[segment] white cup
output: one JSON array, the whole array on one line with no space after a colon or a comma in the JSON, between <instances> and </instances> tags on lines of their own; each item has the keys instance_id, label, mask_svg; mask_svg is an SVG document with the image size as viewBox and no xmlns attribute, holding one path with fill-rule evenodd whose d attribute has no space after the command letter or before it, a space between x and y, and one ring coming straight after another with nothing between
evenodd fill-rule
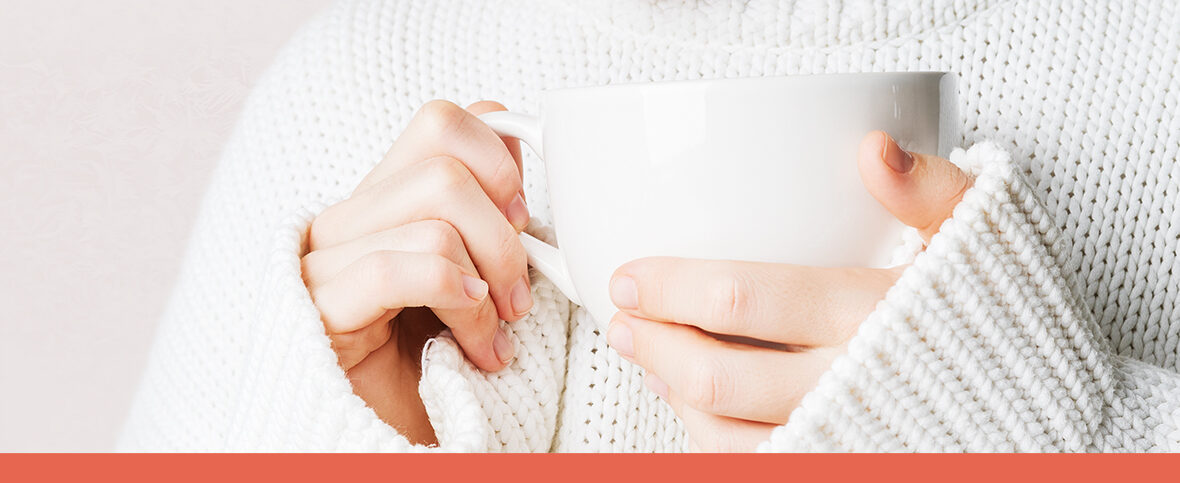
<instances>
[{"instance_id":1,"label":"white cup","mask_svg":"<svg viewBox=\"0 0 1180 483\"><path fill-rule=\"evenodd\" d=\"M659 256L756 261L822 266L885 266L903 228L863 187L855 160L863 135L877 129L886 131L908 150L946 155L958 137L954 75L939 72L842 74L648 83L550 90L545 93L540 117L508 112L487 113L480 117L499 134L519 138L544 159L558 249L526 234L520 235L532 265L551 280L569 299L587 308L598 323L605 325L617 311L608 296L609 279L618 266L640 257Z\"/></svg>"}]
</instances>

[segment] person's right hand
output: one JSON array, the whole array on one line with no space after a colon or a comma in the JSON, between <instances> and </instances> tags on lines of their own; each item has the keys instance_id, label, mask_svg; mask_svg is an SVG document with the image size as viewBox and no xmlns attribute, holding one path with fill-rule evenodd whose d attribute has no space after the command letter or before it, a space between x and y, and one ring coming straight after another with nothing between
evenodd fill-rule
<instances>
[{"instance_id":1,"label":"person's right hand","mask_svg":"<svg viewBox=\"0 0 1180 483\"><path fill-rule=\"evenodd\" d=\"M498 136L475 116L505 108L487 100L464 109L445 101L431 101L422 107L382 160L360 183L350 198L328 208L313 221L308 237L309 253L303 257L303 276L340 362L358 395L386 422L417 443L437 442L417 391L420 374L419 360L424 342L447 326L469 359L479 368L490 371L502 370L514 357L514 344L498 321L516 321L532 308L525 253L517 235L530 221L523 197L519 143Z\"/></svg>"}]
</instances>

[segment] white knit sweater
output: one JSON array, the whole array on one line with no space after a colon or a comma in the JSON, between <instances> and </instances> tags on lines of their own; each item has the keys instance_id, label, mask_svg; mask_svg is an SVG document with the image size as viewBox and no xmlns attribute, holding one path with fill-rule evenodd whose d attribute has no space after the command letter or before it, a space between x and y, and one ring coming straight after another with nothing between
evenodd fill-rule
<instances>
[{"instance_id":1,"label":"white knit sweater","mask_svg":"<svg viewBox=\"0 0 1180 483\"><path fill-rule=\"evenodd\" d=\"M341 2L305 28L283 53L252 96L204 203L174 297L166 314L121 445L128 450L345 450L418 451L352 394L300 276L305 229L319 208L343 198L378 160L418 106L435 97L464 103L493 98L518 111L535 112L543 88L657 80L865 71L942 70L958 72L964 147L953 159L978 171L978 183L857 333L849 348L761 450L992 451L1180 450L1180 110L1180 11L1171 0L1134 2L1064 1L805 1L483 0L409 1ZM585 313L537 277L533 314L511 325L519 342L517 360L505 371L486 375L465 361L453 340L440 336L425 350L421 392L443 450L580 451L677 451L686 448L683 427L665 404L643 388L640 369L620 359ZM534 232L548 226L543 177L531 154L525 170Z\"/></svg>"}]
</instances>

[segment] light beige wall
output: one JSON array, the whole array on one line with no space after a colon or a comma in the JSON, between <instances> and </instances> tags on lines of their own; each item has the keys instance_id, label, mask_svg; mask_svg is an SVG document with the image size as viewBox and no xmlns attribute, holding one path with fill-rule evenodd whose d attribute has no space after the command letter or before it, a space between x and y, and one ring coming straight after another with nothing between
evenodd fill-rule
<instances>
[{"instance_id":1,"label":"light beige wall","mask_svg":"<svg viewBox=\"0 0 1180 483\"><path fill-rule=\"evenodd\" d=\"M169 293L200 196L222 145L251 85L287 38L328 0L0 0L0 451L49 450L111 450L144 363L153 328Z\"/></svg>"}]
</instances>

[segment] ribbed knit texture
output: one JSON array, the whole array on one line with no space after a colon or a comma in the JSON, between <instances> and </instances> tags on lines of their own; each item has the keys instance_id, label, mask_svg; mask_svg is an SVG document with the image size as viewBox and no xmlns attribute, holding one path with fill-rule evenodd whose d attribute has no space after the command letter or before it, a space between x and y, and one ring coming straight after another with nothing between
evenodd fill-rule
<instances>
[{"instance_id":1,"label":"ribbed knit texture","mask_svg":"<svg viewBox=\"0 0 1180 483\"><path fill-rule=\"evenodd\" d=\"M1178 450L1180 407L1180 161L1180 17L1174 2L1024 1L788 1L655 2L639 0L387 1L340 2L306 27L287 47L255 91L212 182L121 444L127 450L417 451L351 393L299 274L307 224L323 206L341 200L378 161L418 106L435 97L463 103L492 98L523 112L535 112L542 89L639 81L863 71L942 70L958 72L964 147L951 159L979 173L977 185L857 333L848 350L761 450L1010 451ZM642 370L620 359L588 316L536 275L533 315L510 325L519 342L516 362L500 373L484 374L467 363L451 338L439 337L425 350L422 395L444 451L678 451L686 448L684 430L667 406L642 387ZM541 164L529 152L525 172L533 231L543 235L550 224Z\"/></svg>"}]
</instances>

